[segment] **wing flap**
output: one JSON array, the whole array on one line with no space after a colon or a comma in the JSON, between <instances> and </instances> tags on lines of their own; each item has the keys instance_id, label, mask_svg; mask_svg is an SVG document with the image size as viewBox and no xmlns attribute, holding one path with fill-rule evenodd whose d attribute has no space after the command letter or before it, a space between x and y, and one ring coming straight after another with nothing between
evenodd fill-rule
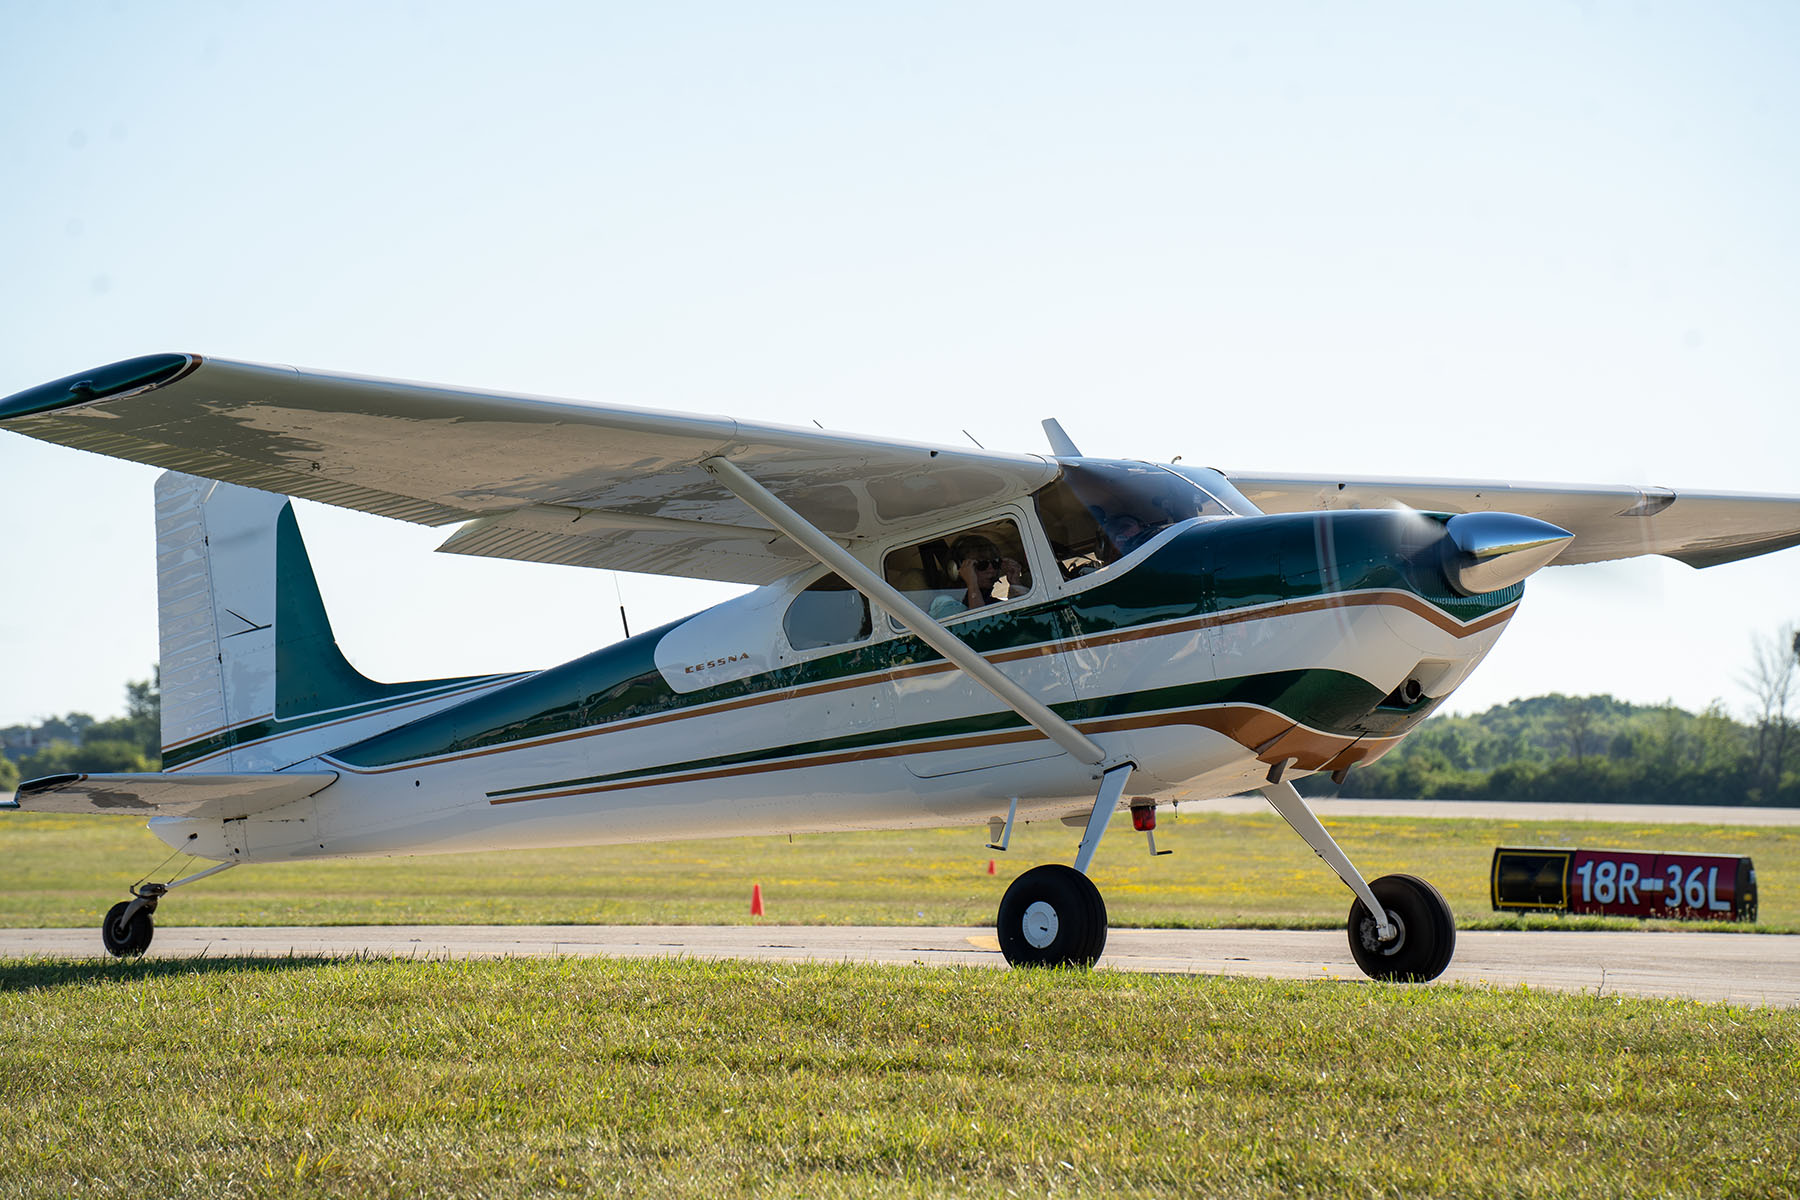
<instances>
[{"instance_id":1,"label":"wing flap","mask_svg":"<svg viewBox=\"0 0 1800 1200\"><path fill-rule=\"evenodd\" d=\"M1800 496L1725 492L1694 492L1653 487L1437 479L1310 476L1229 472L1229 479L1265 512L1394 507L1456 513L1484 511L1512 512L1548 521L1570 531L1576 538L1553 565L1569 565L1648 555L1664 555L1697 567L1712 566L1800 544Z\"/></svg>"},{"instance_id":2,"label":"wing flap","mask_svg":"<svg viewBox=\"0 0 1800 1200\"><path fill-rule=\"evenodd\" d=\"M648 515L605 513L546 504L479 519L464 524L437 548L443 552L759 585L812 565L814 560L776 530L681 520Z\"/></svg>"},{"instance_id":3,"label":"wing flap","mask_svg":"<svg viewBox=\"0 0 1800 1200\"><path fill-rule=\"evenodd\" d=\"M470 523L437 548L442 552L754 585L772 582L814 563L789 542L642 531L617 531L602 537L544 532L484 521Z\"/></svg>"},{"instance_id":4,"label":"wing flap","mask_svg":"<svg viewBox=\"0 0 1800 1200\"><path fill-rule=\"evenodd\" d=\"M254 815L318 793L339 778L336 772L235 774L134 773L130 774L57 775L20 783L13 806L22 811L58 813L114 813L230 819Z\"/></svg>"}]
</instances>

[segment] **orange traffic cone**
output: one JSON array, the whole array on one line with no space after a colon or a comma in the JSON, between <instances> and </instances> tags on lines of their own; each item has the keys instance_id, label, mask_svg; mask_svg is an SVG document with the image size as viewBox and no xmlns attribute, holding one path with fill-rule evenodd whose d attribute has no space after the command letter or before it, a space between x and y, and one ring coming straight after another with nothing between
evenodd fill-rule
<instances>
[{"instance_id":1,"label":"orange traffic cone","mask_svg":"<svg viewBox=\"0 0 1800 1200\"><path fill-rule=\"evenodd\" d=\"M990 858L987 865L987 874L992 875L996 875L996 869L995 860Z\"/></svg>"},{"instance_id":2,"label":"orange traffic cone","mask_svg":"<svg viewBox=\"0 0 1800 1200\"><path fill-rule=\"evenodd\" d=\"M750 908L750 915L755 916L764 916L764 907L760 884L753 884L753 889Z\"/></svg>"}]
</instances>

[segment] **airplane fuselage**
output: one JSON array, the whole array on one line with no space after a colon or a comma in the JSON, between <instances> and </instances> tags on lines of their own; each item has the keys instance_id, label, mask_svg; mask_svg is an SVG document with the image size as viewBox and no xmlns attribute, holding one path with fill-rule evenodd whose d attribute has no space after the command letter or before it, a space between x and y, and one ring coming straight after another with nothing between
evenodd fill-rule
<instances>
[{"instance_id":1,"label":"airplane fuselage","mask_svg":"<svg viewBox=\"0 0 1800 1200\"><path fill-rule=\"evenodd\" d=\"M912 635L878 616L868 637L850 646L799 651L784 637L780 615L808 580L803 574L543 672L445 683L386 701L381 731L349 741L370 720L348 711L292 714L267 730L223 731L169 751L168 770L335 770L339 781L309 799L236 822L159 818L151 827L169 843L218 860L255 861L983 823L1003 817L1016 796L1021 820L1078 816L1091 806L1097 776ZM1120 561L989 613L976 611L948 628L1115 757L1135 762L1132 793L1164 800L1222 796L1259 785L1277 764L1292 774L1342 771L1380 756L1435 708L1490 649L1514 611L1523 585L1463 596L1445 579L1443 518L1404 511L1374 511L1197 518L1171 527Z\"/></svg>"}]
</instances>

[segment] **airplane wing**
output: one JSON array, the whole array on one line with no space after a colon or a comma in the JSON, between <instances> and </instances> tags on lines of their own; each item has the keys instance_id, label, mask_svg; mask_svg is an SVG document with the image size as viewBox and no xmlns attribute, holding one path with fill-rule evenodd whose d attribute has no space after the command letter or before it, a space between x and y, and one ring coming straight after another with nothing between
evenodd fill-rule
<instances>
[{"instance_id":1,"label":"airplane wing","mask_svg":"<svg viewBox=\"0 0 1800 1200\"><path fill-rule=\"evenodd\" d=\"M134 358L0 399L0 429L133 461L427 525L466 524L438 548L450 552L748 583L766 583L815 561L764 522L698 464L711 456L726 456L774 491L824 533L846 543L1024 495L1053 479L1058 468L1042 457L863 437L797 427L235 362L181 353Z\"/></svg>"},{"instance_id":2,"label":"airplane wing","mask_svg":"<svg viewBox=\"0 0 1800 1200\"><path fill-rule=\"evenodd\" d=\"M308 773L235 774L231 775L168 773L105 774L65 774L21 782L12 803L0 806L32 812L77 813L128 813L149 816L177 816L233 819L260 813L319 792L339 778L336 772Z\"/></svg>"},{"instance_id":3,"label":"airplane wing","mask_svg":"<svg viewBox=\"0 0 1800 1200\"><path fill-rule=\"evenodd\" d=\"M1664 555L1696 567L1706 567L1800 545L1800 495L1676 491L1669 488L1415 478L1380 479L1367 477L1283 475L1227 471L1227 476L1249 499L1267 512L1396 507L1442 512L1504 511L1546 520L1576 535L1553 565L1570 565L1645 555Z\"/></svg>"}]
</instances>

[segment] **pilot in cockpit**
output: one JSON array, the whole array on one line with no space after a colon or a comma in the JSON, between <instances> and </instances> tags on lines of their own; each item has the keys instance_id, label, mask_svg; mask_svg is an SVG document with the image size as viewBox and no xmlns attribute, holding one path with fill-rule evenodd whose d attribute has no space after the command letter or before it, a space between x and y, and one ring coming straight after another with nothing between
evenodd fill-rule
<instances>
[{"instance_id":1,"label":"pilot in cockpit","mask_svg":"<svg viewBox=\"0 0 1800 1200\"><path fill-rule=\"evenodd\" d=\"M1119 557L1127 555L1148 540L1155 531L1133 514L1121 512L1106 518L1102 527L1105 534L1116 549Z\"/></svg>"}]
</instances>

